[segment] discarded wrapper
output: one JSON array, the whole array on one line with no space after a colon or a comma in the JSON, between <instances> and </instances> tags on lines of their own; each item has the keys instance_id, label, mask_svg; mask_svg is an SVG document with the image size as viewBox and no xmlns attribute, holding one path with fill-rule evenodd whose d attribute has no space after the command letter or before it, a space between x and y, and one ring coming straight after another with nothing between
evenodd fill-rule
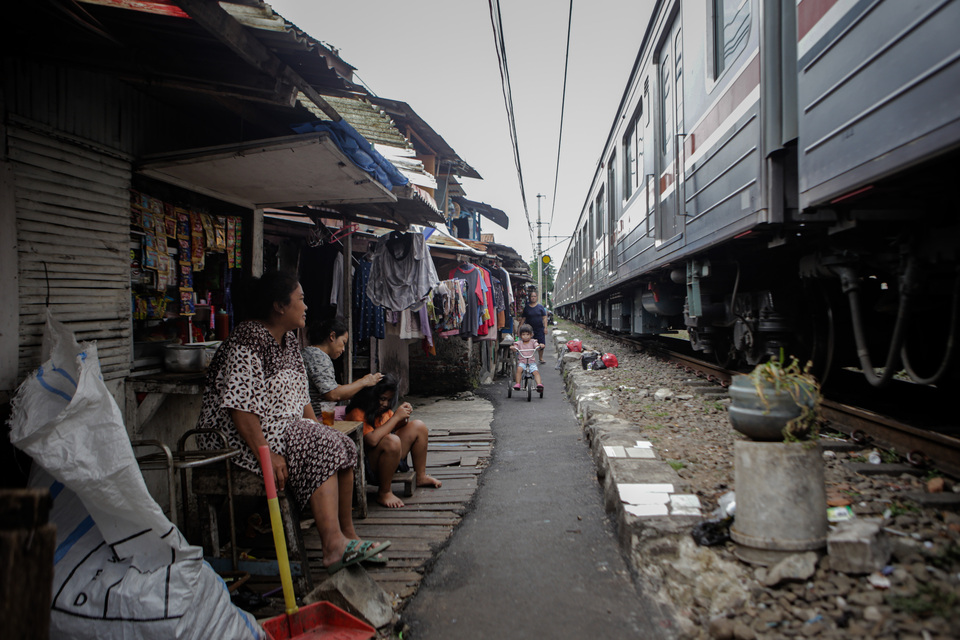
<instances>
[{"instance_id":1,"label":"discarded wrapper","mask_svg":"<svg viewBox=\"0 0 960 640\"><path fill-rule=\"evenodd\" d=\"M847 505L848 506L830 507L827 510L827 518L829 522L834 523L849 521L856 518L851 506Z\"/></svg>"}]
</instances>

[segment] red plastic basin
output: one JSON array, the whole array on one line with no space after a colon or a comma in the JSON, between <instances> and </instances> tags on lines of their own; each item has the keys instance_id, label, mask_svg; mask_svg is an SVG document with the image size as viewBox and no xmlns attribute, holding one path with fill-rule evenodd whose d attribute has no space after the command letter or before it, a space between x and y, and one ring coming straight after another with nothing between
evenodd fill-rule
<instances>
[{"instance_id":1,"label":"red plastic basin","mask_svg":"<svg viewBox=\"0 0 960 640\"><path fill-rule=\"evenodd\" d=\"M368 640L375 637L376 629L329 602L318 602L299 609L297 613L290 615L282 614L269 619L262 626L271 640L291 640L295 639L310 640Z\"/></svg>"}]
</instances>

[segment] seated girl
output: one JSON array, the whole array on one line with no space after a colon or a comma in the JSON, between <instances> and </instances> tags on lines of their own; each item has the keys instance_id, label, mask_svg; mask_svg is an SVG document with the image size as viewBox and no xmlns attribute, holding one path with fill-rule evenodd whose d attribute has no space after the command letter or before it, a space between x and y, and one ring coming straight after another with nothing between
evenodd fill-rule
<instances>
[{"instance_id":1,"label":"seated girl","mask_svg":"<svg viewBox=\"0 0 960 640\"><path fill-rule=\"evenodd\" d=\"M410 420L412 406L408 403L403 403L393 411L397 393L398 380L389 373L373 386L361 389L353 398L347 407L345 419L363 421L363 427L366 458L376 477L374 481L379 485L377 501L387 508L399 508L405 505L392 491L391 487L394 475L408 454L412 454L417 487L440 488L440 481L426 474L426 460L428 444L428 428L421 420Z\"/></svg>"}]
</instances>

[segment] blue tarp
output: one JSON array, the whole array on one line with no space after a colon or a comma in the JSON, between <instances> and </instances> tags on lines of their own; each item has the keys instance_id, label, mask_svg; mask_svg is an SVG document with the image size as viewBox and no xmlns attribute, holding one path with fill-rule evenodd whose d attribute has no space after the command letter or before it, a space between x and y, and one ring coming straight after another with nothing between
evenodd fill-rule
<instances>
[{"instance_id":1,"label":"blue tarp","mask_svg":"<svg viewBox=\"0 0 960 640\"><path fill-rule=\"evenodd\" d=\"M366 171L389 190L395 185L404 185L408 183L408 179L399 172L394 165L387 160L362 136L348 123L344 119L338 122L318 120L313 122L292 126L293 130L298 133L323 132L328 132L341 151L358 167Z\"/></svg>"}]
</instances>

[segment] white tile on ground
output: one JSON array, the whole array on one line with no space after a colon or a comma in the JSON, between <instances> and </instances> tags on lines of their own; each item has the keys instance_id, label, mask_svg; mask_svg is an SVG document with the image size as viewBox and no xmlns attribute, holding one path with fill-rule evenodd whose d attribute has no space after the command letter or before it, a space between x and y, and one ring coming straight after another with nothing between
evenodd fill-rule
<instances>
[{"instance_id":1,"label":"white tile on ground","mask_svg":"<svg viewBox=\"0 0 960 640\"><path fill-rule=\"evenodd\" d=\"M619 458L623 458L628 457L623 446L604 446L604 451L607 457Z\"/></svg>"},{"instance_id":2,"label":"white tile on ground","mask_svg":"<svg viewBox=\"0 0 960 640\"><path fill-rule=\"evenodd\" d=\"M636 447L639 448L652 448L652 443L648 441L636 441Z\"/></svg>"},{"instance_id":3,"label":"white tile on ground","mask_svg":"<svg viewBox=\"0 0 960 640\"><path fill-rule=\"evenodd\" d=\"M652 449L648 448L626 448L625 450L628 457L631 458L655 459L656 455Z\"/></svg>"},{"instance_id":4,"label":"white tile on ground","mask_svg":"<svg viewBox=\"0 0 960 640\"><path fill-rule=\"evenodd\" d=\"M635 516L641 517L660 516L668 516L667 506L665 504L643 505L635 505L627 504L624 508L627 512Z\"/></svg>"},{"instance_id":5,"label":"white tile on ground","mask_svg":"<svg viewBox=\"0 0 960 640\"><path fill-rule=\"evenodd\" d=\"M670 496L670 509L672 515L684 515L701 516L701 506L698 496L690 494L676 494Z\"/></svg>"},{"instance_id":6,"label":"white tile on ground","mask_svg":"<svg viewBox=\"0 0 960 640\"><path fill-rule=\"evenodd\" d=\"M666 504L669 500L669 495L673 490L673 484L665 483L667 484L618 484L618 490L621 501L628 504Z\"/></svg>"}]
</instances>

